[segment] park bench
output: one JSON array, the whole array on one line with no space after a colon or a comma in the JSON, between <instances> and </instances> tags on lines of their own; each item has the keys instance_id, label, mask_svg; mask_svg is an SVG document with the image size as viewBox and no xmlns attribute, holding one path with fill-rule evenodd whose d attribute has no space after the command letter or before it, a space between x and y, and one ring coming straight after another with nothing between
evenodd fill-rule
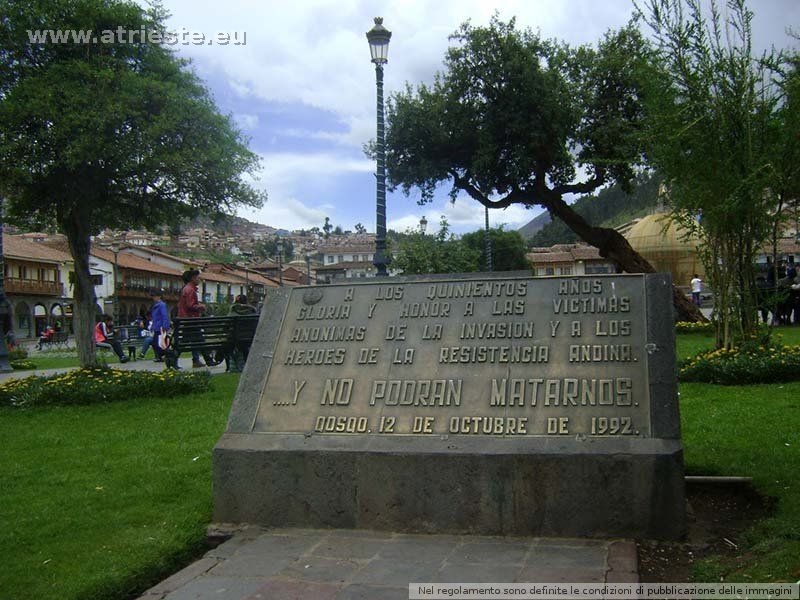
<instances>
[{"instance_id":1,"label":"park bench","mask_svg":"<svg viewBox=\"0 0 800 600\"><path fill-rule=\"evenodd\" d=\"M130 360L135 360L137 353L141 349L142 339L140 336L140 331L138 326L120 326L114 328L114 339L118 340L123 350L127 350L128 356ZM96 343L95 345L98 350L112 352L112 346L108 343Z\"/></svg>"},{"instance_id":2,"label":"park bench","mask_svg":"<svg viewBox=\"0 0 800 600\"><path fill-rule=\"evenodd\" d=\"M214 366L231 357L235 350L246 355L252 343L258 323L259 314L237 315L190 318L176 318L173 323L172 342L171 350L167 354L167 367L177 367L177 355L185 352L196 351L201 353L208 366Z\"/></svg>"},{"instance_id":3,"label":"park bench","mask_svg":"<svg viewBox=\"0 0 800 600\"><path fill-rule=\"evenodd\" d=\"M115 337L120 343L123 348L127 350L130 359L134 360L142 344L142 339L140 336L140 330L138 326L134 325L130 326L119 326L114 328Z\"/></svg>"},{"instance_id":4,"label":"park bench","mask_svg":"<svg viewBox=\"0 0 800 600\"><path fill-rule=\"evenodd\" d=\"M49 339L40 339L39 342L42 350L47 346L51 348L64 349L68 348L69 342L69 333L65 331L58 331L53 333Z\"/></svg>"}]
</instances>

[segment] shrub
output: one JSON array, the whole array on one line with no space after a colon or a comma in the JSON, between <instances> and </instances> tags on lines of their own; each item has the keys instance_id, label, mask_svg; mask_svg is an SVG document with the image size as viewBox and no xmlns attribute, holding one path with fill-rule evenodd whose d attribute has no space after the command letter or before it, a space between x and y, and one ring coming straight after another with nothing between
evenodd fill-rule
<instances>
[{"instance_id":1,"label":"shrub","mask_svg":"<svg viewBox=\"0 0 800 600\"><path fill-rule=\"evenodd\" d=\"M679 363L679 380L686 382L700 382L727 385L734 385L783 382L800 380L800 346L762 345L750 343L728 350L722 349L706 351Z\"/></svg>"},{"instance_id":2,"label":"shrub","mask_svg":"<svg viewBox=\"0 0 800 600\"><path fill-rule=\"evenodd\" d=\"M676 333L710 333L714 331L714 324L709 321L707 322L676 322L675 327Z\"/></svg>"},{"instance_id":3,"label":"shrub","mask_svg":"<svg viewBox=\"0 0 800 600\"><path fill-rule=\"evenodd\" d=\"M32 361L21 359L11 360L9 362L12 368L16 370L30 370L36 368L36 364Z\"/></svg>"},{"instance_id":4,"label":"shrub","mask_svg":"<svg viewBox=\"0 0 800 600\"><path fill-rule=\"evenodd\" d=\"M130 400L145 397L168 397L196 392L206 391L210 384L210 373L206 371L186 373L180 371L168 370L155 372L149 371L128 371L106 368L93 368L91 369L79 369L47 377L35 376L8 381L0 384L0 406L26 407L48 405L71 405Z\"/></svg>"},{"instance_id":5,"label":"shrub","mask_svg":"<svg viewBox=\"0 0 800 600\"><path fill-rule=\"evenodd\" d=\"M27 350L20 348L8 351L8 357L9 361L15 361L27 359L29 355Z\"/></svg>"}]
</instances>

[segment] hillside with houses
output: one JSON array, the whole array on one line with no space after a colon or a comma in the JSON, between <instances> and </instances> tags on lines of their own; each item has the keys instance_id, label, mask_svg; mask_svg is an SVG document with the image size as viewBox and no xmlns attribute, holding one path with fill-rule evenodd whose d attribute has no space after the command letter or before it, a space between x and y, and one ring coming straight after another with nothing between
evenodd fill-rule
<instances>
[{"instance_id":1,"label":"hillside with houses","mask_svg":"<svg viewBox=\"0 0 800 600\"><path fill-rule=\"evenodd\" d=\"M340 278L373 276L374 236L366 233L323 234L319 231L287 231L237 218L224 224L202 223L183 228L180 232L120 231L105 230L93 239L90 267L95 286L98 314L111 314L119 324L129 323L148 313L151 304L150 293L153 289L161 290L170 310L175 312L184 270L198 269L202 272L201 299L213 311L223 312L238 295L245 295L250 303L257 305L262 302L269 288L332 282ZM24 232L11 226L4 226L5 287L9 313L5 324L20 338L36 338L48 327L71 332L74 290L74 265L64 235L44 232Z\"/></svg>"}]
</instances>

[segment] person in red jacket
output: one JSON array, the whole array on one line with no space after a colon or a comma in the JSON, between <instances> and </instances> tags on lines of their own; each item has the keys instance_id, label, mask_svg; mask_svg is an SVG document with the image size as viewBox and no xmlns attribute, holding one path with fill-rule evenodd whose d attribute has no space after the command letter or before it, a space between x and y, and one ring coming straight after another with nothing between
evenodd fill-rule
<instances>
[{"instance_id":1,"label":"person in red jacket","mask_svg":"<svg viewBox=\"0 0 800 600\"><path fill-rule=\"evenodd\" d=\"M185 284L181 292L178 303L178 318L187 318L200 317L204 314L206 307L198 300L198 288L200 281L200 272L195 269L186 271L183 275L183 280ZM192 351L193 368L205 367L198 351Z\"/></svg>"},{"instance_id":2,"label":"person in red jacket","mask_svg":"<svg viewBox=\"0 0 800 600\"><path fill-rule=\"evenodd\" d=\"M111 348L118 356L121 363L128 362L128 358L124 353L119 341L114 338L113 323L112 317L107 315L101 321L96 324L94 334L94 339L96 346L100 347Z\"/></svg>"}]
</instances>

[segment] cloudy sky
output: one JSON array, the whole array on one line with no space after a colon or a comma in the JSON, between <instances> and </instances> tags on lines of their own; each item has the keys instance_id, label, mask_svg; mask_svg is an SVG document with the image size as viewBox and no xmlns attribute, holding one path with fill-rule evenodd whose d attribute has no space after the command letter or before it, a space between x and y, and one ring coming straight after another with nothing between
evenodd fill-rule
<instances>
[{"instance_id":1,"label":"cloudy sky","mask_svg":"<svg viewBox=\"0 0 800 600\"><path fill-rule=\"evenodd\" d=\"M386 94L403 88L406 83L430 82L441 67L449 36L465 19L484 25L496 10L504 20L516 15L519 25L539 29L543 36L563 39L574 44L595 42L607 29L625 25L632 12L631 0L445 0L376 2L368 0L226 0L222 1L164 0L172 16L168 25L176 32L237 33L240 42L246 33L246 45L177 46L181 55L190 58L223 112L232 114L263 161L257 186L268 191L269 199L261 210L240 210L241 216L269 225L291 229L321 226L325 217L349 230L359 221L371 232L375 227L375 166L362 153L362 145L375 137L375 78L365 34L373 25L373 16L383 16L385 26L393 32L385 75ZM388 226L402 231L418 224L422 214L433 224L444 214L457 232L471 231L483 225L483 207L465 196L451 204L445 194L431 205L419 207L414 196L406 197L400 191L388 194ZM786 47L795 42L786 36L786 26L800 26L799 0L761 0L751 3L755 8L754 33L758 47ZM514 207L490 213L491 223L519 227L539 212Z\"/></svg>"}]
</instances>

